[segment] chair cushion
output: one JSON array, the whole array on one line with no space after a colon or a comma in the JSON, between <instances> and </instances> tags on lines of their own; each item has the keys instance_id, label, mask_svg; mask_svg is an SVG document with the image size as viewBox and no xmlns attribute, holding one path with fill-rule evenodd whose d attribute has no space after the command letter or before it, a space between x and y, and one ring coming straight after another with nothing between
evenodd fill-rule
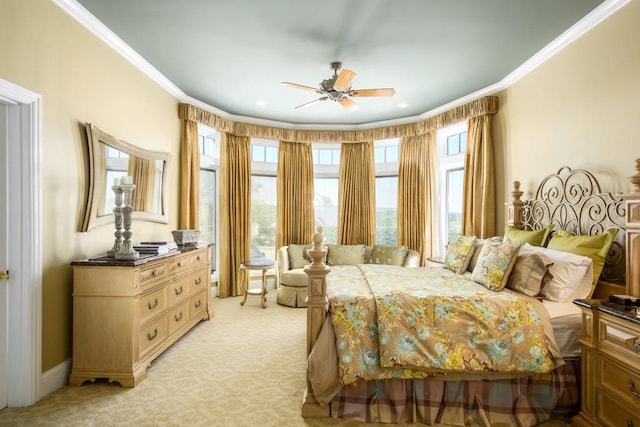
<instances>
[{"instance_id":1,"label":"chair cushion","mask_svg":"<svg viewBox=\"0 0 640 427\"><path fill-rule=\"evenodd\" d=\"M279 273L279 283L292 287L306 287L308 282L308 277L303 268L299 268Z\"/></svg>"}]
</instances>

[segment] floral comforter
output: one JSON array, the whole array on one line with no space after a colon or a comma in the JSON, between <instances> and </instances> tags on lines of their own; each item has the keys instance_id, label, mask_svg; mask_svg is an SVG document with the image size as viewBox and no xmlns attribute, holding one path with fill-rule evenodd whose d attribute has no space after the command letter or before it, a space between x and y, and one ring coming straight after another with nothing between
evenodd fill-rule
<instances>
[{"instance_id":1,"label":"floral comforter","mask_svg":"<svg viewBox=\"0 0 640 427\"><path fill-rule=\"evenodd\" d=\"M353 266L334 266L327 278L327 292L338 357L338 373L342 384L348 384L359 379L418 378L446 373L495 372L514 374L547 373L562 363L546 311L539 301L509 290L496 292L443 268L409 268L371 264Z\"/></svg>"}]
</instances>

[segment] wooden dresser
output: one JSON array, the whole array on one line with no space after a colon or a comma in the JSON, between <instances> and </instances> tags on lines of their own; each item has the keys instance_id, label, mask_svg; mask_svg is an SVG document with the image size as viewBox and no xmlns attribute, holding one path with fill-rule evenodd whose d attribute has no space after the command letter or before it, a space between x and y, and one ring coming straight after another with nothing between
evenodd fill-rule
<instances>
[{"instance_id":1,"label":"wooden dresser","mask_svg":"<svg viewBox=\"0 0 640 427\"><path fill-rule=\"evenodd\" d=\"M124 387L134 387L145 378L148 365L166 349L199 322L212 318L210 282L211 267L210 245L202 245L194 248L162 256L150 256L130 261L102 258L72 262L73 274L73 336L72 369L69 382L71 386L80 386L85 382L103 378L120 383Z\"/></svg>"},{"instance_id":2,"label":"wooden dresser","mask_svg":"<svg viewBox=\"0 0 640 427\"><path fill-rule=\"evenodd\" d=\"M635 309L627 310L603 300L576 300L575 303L582 309L582 360L581 411L573 420L574 426L640 426L640 318L635 314Z\"/></svg>"}]
</instances>

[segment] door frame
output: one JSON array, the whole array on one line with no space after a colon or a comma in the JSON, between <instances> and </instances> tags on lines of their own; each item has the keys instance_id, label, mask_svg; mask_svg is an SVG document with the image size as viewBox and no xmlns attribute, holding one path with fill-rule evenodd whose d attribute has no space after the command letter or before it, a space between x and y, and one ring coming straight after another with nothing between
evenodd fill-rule
<instances>
[{"instance_id":1,"label":"door frame","mask_svg":"<svg viewBox=\"0 0 640 427\"><path fill-rule=\"evenodd\" d=\"M0 78L0 99L19 108L10 108L10 125L15 132L11 131L8 147L8 162L9 234L8 239L11 250L10 271L10 285L8 289L7 394L9 407L32 405L39 400L41 387L42 331L42 170L42 99L40 95Z\"/></svg>"}]
</instances>

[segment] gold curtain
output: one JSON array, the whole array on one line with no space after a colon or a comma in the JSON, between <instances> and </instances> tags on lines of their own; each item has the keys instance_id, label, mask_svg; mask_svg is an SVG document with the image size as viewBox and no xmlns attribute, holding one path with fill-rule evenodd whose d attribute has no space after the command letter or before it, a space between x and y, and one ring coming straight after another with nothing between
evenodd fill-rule
<instances>
[{"instance_id":1,"label":"gold curtain","mask_svg":"<svg viewBox=\"0 0 640 427\"><path fill-rule=\"evenodd\" d=\"M494 235L495 221L495 203L494 168L492 130L492 115L485 115L468 119L468 138L464 169L464 185L462 229L462 235L473 235L479 238L486 238Z\"/></svg>"},{"instance_id":2,"label":"gold curtain","mask_svg":"<svg viewBox=\"0 0 640 427\"><path fill-rule=\"evenodd\" d=\"M131 155L130 154L128 164L128 175L132 177L135 188L131 196L131 204L134 210L147 212L151 210L151 204L154 196L155 174L155 161Z\"/></svg>"},{"instance_id":3,"label":"gold curtain","mask_svg":"<svg viewBox=\"0 0 640 427\"><path fill-rule=\"evenodd\" d=\"M357 143L361 141L377 140L420 135L479 115L494 114L498 111L498 96L487 96L462 105L458 106L439 114L413 123L358 130L308 130L292 129L238 122L222 117L198 107L186 103L179 104L178 115L180 119L197 122L234 135L290 142L324 142Z\"/></svg>"},{"instance_id":4,"label":"gold curtain","mask_svg":"<svg viewBox=\"0 0 640 427\"><path fill-rule=\"evenodd\" d=\"M195 121L187 120L183 120L181 144L180 192L179 215L179 229L199 229L199 195L200 157L198 139L198 125Z\"/></svg>"},{"instance_id":5,"label":"gold curtain","mask_svg":"<svg viewBox=\"0 0 640 427\"><path fill-rule=\"evenodd\" d=\"M312 149L310 143L295 143L280 141L279 146L277 177L277 225L276 248L291 244L310 244L314 231L314 185Z\"/></svg>"},{"instance_id":6,"label":"gold curtain","mask_svg":"<svg viewBox=\"0 0 640 427\"><path fill-rule=\"evenodd\" d=\"M220 189L220 231L219 235L220 239L219 254L220 261L219 270L219 297L238 296L241 292L238 276L240 264L250 259L251 233L251 173L250 138L242 136L236 136L223 132L221 140Z\"/></svg>"},{"instance_id":7,"label":"gold curtain","mask_svg":"<svg viewBox=\"0 0 640 427\"><path fill-rule=\"evenodd\" d=\"M375 214L375 174L373 141L341 145L341 153L339 173L338 225L337 244L360 244L371 245L375 244L376 221Z\"/></svg>"},{"instance_id":8,"label":"gold curtain","mask_svg":"<svg viewBox=\"0 0 640 427\"><path fill-rule=\"evenodd\" d=\"M433 253L438 244L437 221L436 173L437 167L437 162L435 130L423 135L401 138L400 149L398 183L398 243L419 252L421 257L420 266L426 265L426 261Z\"/></svg>"}]
</instances>

